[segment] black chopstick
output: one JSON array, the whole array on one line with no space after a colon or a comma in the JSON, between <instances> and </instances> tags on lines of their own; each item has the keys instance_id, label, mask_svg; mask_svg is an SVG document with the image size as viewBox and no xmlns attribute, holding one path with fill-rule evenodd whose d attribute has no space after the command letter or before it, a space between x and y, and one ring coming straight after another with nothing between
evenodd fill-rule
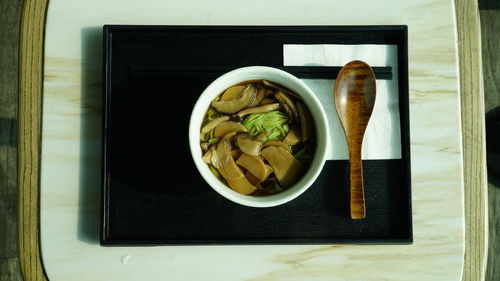
<instances>
[{"instance_id":1,"label":"black chopstick","mask_svg":"<svg viewBox=\"0 0 500 281\"><path fill-rule=\"evenodd\" d=\"M154 66L132 65L130 68L130 73L132 77L142 77L140 78L155 77L184 78L199 78L214 79L225 73L243 66L210 66L188 65L183 66L173 65L158 65ZM340 66L271 66L285 71L299 78L306 79L336 79L336 78L342 67ZM392 80L392 67L386 67L374 66L372 68L377 79L386 80Z\"/></svg>"}]
</instances>

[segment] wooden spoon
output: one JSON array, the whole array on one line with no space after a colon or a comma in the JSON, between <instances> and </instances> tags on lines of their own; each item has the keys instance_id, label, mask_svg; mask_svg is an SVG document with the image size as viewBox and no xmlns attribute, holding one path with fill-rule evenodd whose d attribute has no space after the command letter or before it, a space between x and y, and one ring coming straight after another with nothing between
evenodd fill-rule
<instances>
[{"instance_id":1,"label":"wooden spoon","mask_svg":"<svg viewBox=\"0 0 500 281\"><path fill-rule=\"evenodd\" d=\"M365 200L363 182L363 173L361 156L363 137L374 107L376 95L376 88L374 72L369 65L362 61L356 60L348 63L341 69L336 80L334 90L334 98L338 115L342 124L347 140L350 163L350 214L352 219L362 219L366 217Z\"/></svg>"}]
</instances>

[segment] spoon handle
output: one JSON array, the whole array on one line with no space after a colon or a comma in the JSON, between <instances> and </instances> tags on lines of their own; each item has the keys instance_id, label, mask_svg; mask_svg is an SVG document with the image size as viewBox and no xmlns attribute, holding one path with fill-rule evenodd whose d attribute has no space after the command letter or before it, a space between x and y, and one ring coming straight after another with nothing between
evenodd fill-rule
<instances>
[{"instance_id":1,"label":"spoon handle","mask_svg":"<svg viewBox=\"0 0 500 281\"><path fill-rule=\"evenodd\" d=\"M366 215L365 204L364 188L363 183L363 172L361 156L361 149L350 155L350 214L352 219L364 219Z\"/></svg>"}]
</instances>

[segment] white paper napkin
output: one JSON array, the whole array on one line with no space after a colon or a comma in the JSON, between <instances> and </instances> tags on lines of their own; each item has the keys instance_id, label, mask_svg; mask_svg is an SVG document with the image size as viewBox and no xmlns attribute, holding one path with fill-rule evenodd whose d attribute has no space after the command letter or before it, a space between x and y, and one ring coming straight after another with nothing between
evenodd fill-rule
<instances>
[{"instance_id":1,"label":"white paper napkin","mask_svg":"<svg viewBox=\"0 0 500 281\"><path fill-rule=\"evenodd\" d=\"M285 44L283 48L284 66L342 66L353 60L362 60L373 66L392 66L393 80L376 80L377 93L375 106L364 137L362 159L401 159L401 151L400 119L398 105L398 84L397 45L336 45L330 44L308 45ZM315 79L302 79L306 84L313 90L323 105L329 121L331 134L329 154L327 159L332 160L348 159L348 153L346 139L334 105L333 92L335 80Z\"/></svg>"}]
</instances>

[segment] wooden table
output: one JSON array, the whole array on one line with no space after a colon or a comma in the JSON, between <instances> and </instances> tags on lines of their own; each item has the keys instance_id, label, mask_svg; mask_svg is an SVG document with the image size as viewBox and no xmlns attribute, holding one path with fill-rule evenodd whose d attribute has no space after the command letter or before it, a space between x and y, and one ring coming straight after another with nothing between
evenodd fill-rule
<instances>
[{"instance_id":1,"label":"wooden table","mask_svg":"<svg viewBox=\"0 0 500 281\"><path fill-rule=\"evenodd\" d=\"M41 133L40 118L42 97L44 24L48 1L28 1L24 5L21 28L20 58L19 143L19 242L21 269L26 280L45 280L40 252L38 211L39 207L40 143ZM484 114L481 72L479 25L477 11L477 3L470 1L455 1L458 26L461 104L464 185L466 216L466 241L465 264L463 270L463 280L482 280L484 276L487 228L486 221L486 188L485 166L484 125L483 118Z\"/></svg>"}]
</instances>

